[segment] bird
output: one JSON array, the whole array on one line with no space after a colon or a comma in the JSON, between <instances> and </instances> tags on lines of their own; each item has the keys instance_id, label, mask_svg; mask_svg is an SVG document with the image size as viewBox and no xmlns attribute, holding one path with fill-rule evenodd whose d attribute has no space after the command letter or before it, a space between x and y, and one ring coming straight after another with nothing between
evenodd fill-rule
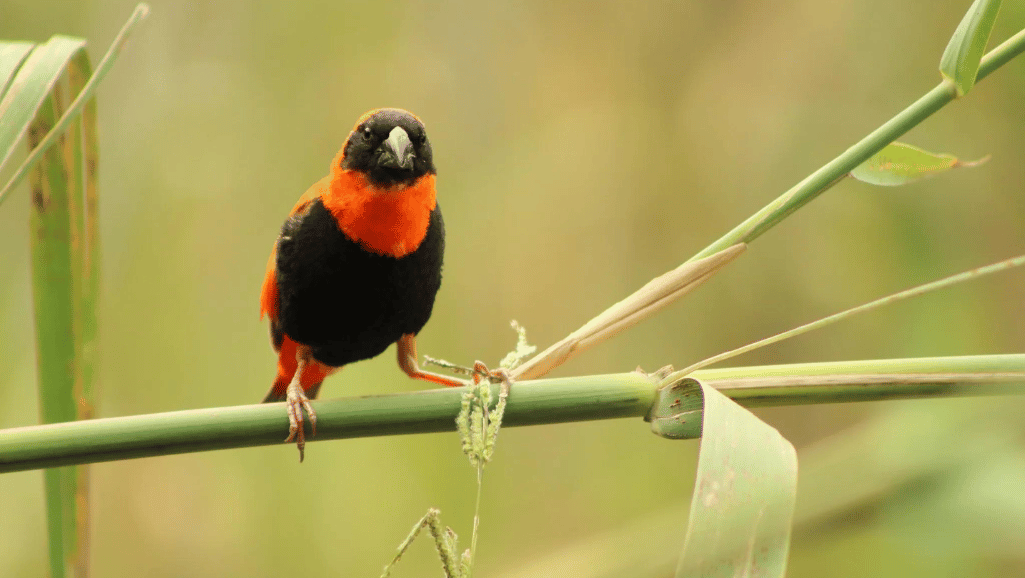
<instances>
[{"instance_id":1,"label":"bird","mask_svg":"<svg viewBox=\"0 0 1025 578\"><path fill-rule=\"evenodd\" d=\"M312 436L316 430L316 415L309 401L317 397L324 379L348 364L376 357L396 342L399 366L409 377L447 386L466 385L457 379L421 370L417 364L416 337L430 317L441 282L445 236L444 220L436 196L436 172L431 145L422 120L408 111L395 108L373 109L360 117L332 162L329 174L315 183L302 195L283 224L268 261L260 299L261 317L269 317L271 342L278 355L277 374L264 403L285 401L290 425L286 443L295 439L302 463L305 453L304 409L309 418Z\"/></svg>"}]
</instances>

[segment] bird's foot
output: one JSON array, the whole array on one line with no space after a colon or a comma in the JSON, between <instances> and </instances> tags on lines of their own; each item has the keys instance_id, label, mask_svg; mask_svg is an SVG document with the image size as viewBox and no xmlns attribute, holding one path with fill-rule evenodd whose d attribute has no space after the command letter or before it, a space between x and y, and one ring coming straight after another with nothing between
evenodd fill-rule
<instances>
[{"instance_id":1,"label":"bird's foot","mask_svg":"<svg viewBox=\"0 0 1025 578\"><path fill-rule=\"evenodd\" d=\"M316 413L312 408L308 397L296 379L292 380L286 391L286 404L289 420L289 436L283 441L290 442L295 438L300 457L300 464L304 458L305 438L303 409L309 417L311 428L311 436L315 435L316 429Z\"/></svg>"},{"instance_id":2,"label":"bird's foot","mask_svg":"<svg viewBox=\"0 0 1025 578\"><path fill-rule=\"evenodd\" d=\"M491 370L483 362L478 360L475 363L471 371L473 381L476 385L483 379L487 379L492 383L501 383L507 386L511 383L512 379L508 370L501 367Z\"/></svg>"}]
</instances>

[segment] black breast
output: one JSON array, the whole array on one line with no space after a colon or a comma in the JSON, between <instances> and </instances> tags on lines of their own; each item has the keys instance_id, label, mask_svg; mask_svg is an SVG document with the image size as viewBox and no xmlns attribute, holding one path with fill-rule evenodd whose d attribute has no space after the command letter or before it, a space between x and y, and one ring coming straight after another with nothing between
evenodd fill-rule
<instances>
[{"instance_id":1,"label":"black breast","mask_svg":"<svg viewBox=\"0 0 1025 578\"><path fill-rule=\"evenodd\" d=\"M373 254L347 237L320 200L316 198L306 213L291 218L284 223L277 247L277 279L279 294L279 321L281 330L295 341L312 347L314 359L331 366L338 366L377 356L404 334L419 332L429 319L440 283L444 241L444 226L439 206L432 211L426 235L417 250L401 258Z\"/></svg>"}]
</instances>

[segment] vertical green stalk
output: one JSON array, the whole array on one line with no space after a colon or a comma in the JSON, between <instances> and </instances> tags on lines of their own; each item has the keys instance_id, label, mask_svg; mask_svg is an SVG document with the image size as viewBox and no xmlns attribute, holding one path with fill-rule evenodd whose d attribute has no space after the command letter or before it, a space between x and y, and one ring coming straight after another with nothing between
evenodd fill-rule
<instances>
[{"instance_id":1,"label":"vertical green stalk","mask_svg":"<svg viewBox=\"0 0 1025 578\"><path fill-rule=\"evenodd\" d=\"M81 131L81 119L74 121L67 132L59 138L58 145L47 151L32 171L30 227L33 293L35 313L41 420L45 423L72 421L79 416L75 392L82 389L80 341L75 338L83 330L75 312L80 304L80 283L83 263L82 232L84 222ZM79 486L78 467L48 469L44 474L50 553L51 576L86 575L87 561L79 556L79 511L86 511L86 503L78 504ZM47 97L29 128L29 145L34 148L52 128L63 111L63 83L58 83Z\"/></svg>"},{"instance_id":2,"label":"vertical green stalk","mask_svg":"<svg viewBox=\"0 0 1025 578\"><path fill-rule=\"evenodd\" d=\"M483 462L477 465L477 487L474 514L468 560L467 570L465 578L471 578L476 557L476 553L480 516L480 509L482 493Z\"/></svg>"}]
</instances>

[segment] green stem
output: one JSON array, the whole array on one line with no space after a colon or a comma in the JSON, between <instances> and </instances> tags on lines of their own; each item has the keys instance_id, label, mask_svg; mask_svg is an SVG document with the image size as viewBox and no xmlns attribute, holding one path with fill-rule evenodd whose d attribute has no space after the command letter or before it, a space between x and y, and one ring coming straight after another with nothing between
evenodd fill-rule
<instances>
[{"instance_id":1,"label":"green stem","mask_svg":"<svg viewBox=\"0 0 1025 578\"><path fill-rule=\"evenodd\" d=\"M706 257L741 242L749 243L776 225L789 215L821 194L846 177L848 173L892 142L909 131L958 96L952 82L944 80L925 95L837 157L823 166L719 239L691 258L688 262ZM978 82L1025 50L1025 29L992 50L983 58L977 77Z\"/></svg>"},{"instance_id":2,"label":"green stem","mask_svg":"<svg viewBox=\"0 0 1025 578\"><path fill-rule=\"evenodd\" d=\"M993 264L957 274L890 295L837 313L729 351L715 355L677 372L675 377L682 377L694 371L760 348L824 327L855 315L899 301L987 275L1003 271L1009 268L1025 265L1025 254Z\"/></svg>"},{"instance_id":3,"label":"green stem","mask_svg":"<svg viewBox=\"0 0 1025 578\"><path fill-rule=\"evenodd\" d=\"M482 493L482 480L484 464L480 462L477 467L477 487L475 505L475 509L472 528L470 552L470 562L468 566L468 575L464 578L472 578L473 570L476 557L476 553L478 534L480 515L480 509Z\"/></svg>"},{"instance_id":4,"label":"green stem","mask_svg":"<svg viewBox=\"0 0 1025 578\"><path fill-rule=\"evenodd\" d=\"M0 472L5 472L142 457L265 445L280 445L287 432L288 421L282 404L261 404L92 420L12 429L0 431ZM1025 354L870 361L736 368L696 371L692 377L711 382L743 405L774 405L790 403L832 403L842 400L892 399L1002 393L1025 393ZM656 383L645 374L632 373L538 380L513 384L502 427L647 416L656 398ZM315 440L451 431L461 406L462 389L450 388L419 392L313 401L319 417ZM832 385L827 377L817 381L816 389L797 378L830 374L859 375L864 381ZM947 374L917 385L899 377L920 373ZM785 376L785 380L752 384L737 380L774 377ZM889 382L877 380L877 375L893 376Z\"/></svg>"},{"instance_id":5,"label":"green stem","mask_svg":"<svg viewBox=\"0 0 1025 578\"><path fill-rule=\"evenodd\" d=\"M212 450L280 444L288 432L288 422L283 403L204 409L73 422L52 426L33 426L0 431L0 472ZM616 375L553 379L519 383L513 386L503 425L535 425L644 415L654 398L654 382L638 372ZM317 434L311 441L347 438L450 431L455 429L454 419L460 410L463 388L445 388L419 392L313 401L318 417ZM498 395L498 385L494 385L494 395Z\"/></svg>"},{"instance_id":6,"label":"green stem","mask_svg":"<svg viewBox=\"0 0 1025 578\"><path fill-rule=\"evenodd\" d=\"M986 54L982 59L977 75L976 82L978 82L1023 52L1025 52L1025 29L1017 33Z\"/></svg>"}]
</instances>

